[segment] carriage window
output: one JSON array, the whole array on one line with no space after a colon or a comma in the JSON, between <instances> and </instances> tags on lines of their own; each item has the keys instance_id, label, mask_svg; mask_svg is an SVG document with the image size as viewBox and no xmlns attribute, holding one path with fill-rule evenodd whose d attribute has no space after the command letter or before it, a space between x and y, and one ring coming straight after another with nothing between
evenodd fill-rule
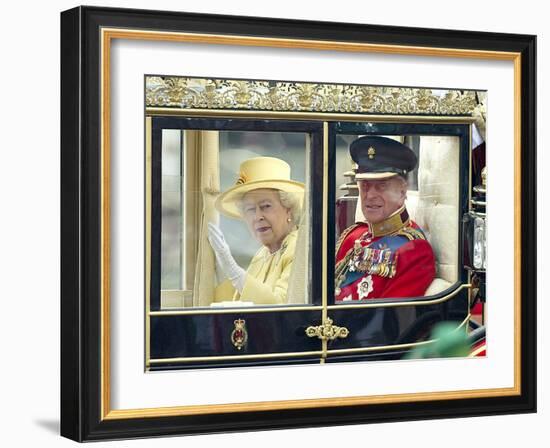
<instances>
[{"instance_id":1,"label":"carriage window","mask_svg":"<svg viewBox=\"0 0 550 448\"><path fill-rule=\"evenodd\" d=\"M162 133L161 168L161 192L162 216L160 228L161 240L161 308L204 307L304 304L308 301L309 275L309 252L310 248L308 182L309 168L308 151L310 138L306 132L273 132L164 129Z\"/></svg>"},{"instance_id":2,"label":"carriage window","mask_svg":"<svg viewBox=\"0 0 550 448\"><path fill-rule=\"evenodd\" d=\"M335 270L335 303L344 303L370 299L411 298L437 294L457 283L459 268L459 172L460 138L453 136L407 135L340 134L336 137L335 212L336 253Z\"/></svg>"}]
</instances>

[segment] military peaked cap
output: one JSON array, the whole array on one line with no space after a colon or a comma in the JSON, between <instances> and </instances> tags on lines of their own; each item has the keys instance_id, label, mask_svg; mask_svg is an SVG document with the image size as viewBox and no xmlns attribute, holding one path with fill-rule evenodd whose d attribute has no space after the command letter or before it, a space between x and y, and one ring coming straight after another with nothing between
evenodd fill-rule
<instances>
[{"instance_id":1,"label":"military peaked cap","mask_svg":"<svg viewBox=\"0 0 550 448\"><path fill-rule=\"evenodd\" d=\"M350 146L350 154L353 160L357 165L355 178L358 180L365 179L382 179L391 177L398 175L405 176L417 166L417 158L414 152L407 146L395 140L386 137L374 136L363 136L353 141Z\"/></svg>"}]
</instances>

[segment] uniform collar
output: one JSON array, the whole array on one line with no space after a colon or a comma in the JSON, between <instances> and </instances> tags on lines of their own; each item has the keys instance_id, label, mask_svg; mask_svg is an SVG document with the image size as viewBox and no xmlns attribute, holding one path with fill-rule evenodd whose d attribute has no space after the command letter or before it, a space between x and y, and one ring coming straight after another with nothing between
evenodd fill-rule
<instances>
[{"instance_id":1,"label":"uniform collar","mask_svg":"<svg viewBox=\"0 0 550 448\"><path fill-rule=\"evenodd\" d=\"M388 235L393 233L408 225L410 221L409 215L404 205L393 214L383 221L375 224L369 224L369 228L372 235L372 237L380 237Z\"/></svg>"}]
</instances>

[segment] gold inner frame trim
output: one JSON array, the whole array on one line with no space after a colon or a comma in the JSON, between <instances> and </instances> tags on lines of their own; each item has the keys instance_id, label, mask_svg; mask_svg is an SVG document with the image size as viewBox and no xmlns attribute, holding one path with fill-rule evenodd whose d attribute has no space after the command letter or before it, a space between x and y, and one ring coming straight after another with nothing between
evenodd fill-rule
<instances>
[{"instance_id":1,"label":"gold inner frame trim","mask_svg":"<svg viewBox=\"0 0 550 448\"><path fill-rule=\"evenodd\" d=\"M102 28L100 37L101 43L101 254L101 397L101 420L176 416L269 410L301 409L334 406L341 406L476 398L517 395L521 393L520 385L521 333L521 271L518 267L521 254L521 53L473 50L325 41L184 33L173 33L125 29ZM515 280L514 297L515 310L514 329L514 386L508 388L412 393L402 393L379 396L365 396L239 403L118 410L111 410L110 321L110 51L112 39L122 39L265 47L393 54L403 55L448 57L514 61L514 123L515 185L514 208L515 212L514 227ZM384 116L380 120L391 121L390 117ZM149 110L150 114L161 113L156 110ZM333 119L324 114L324 120ZM186 115L192 115L192 111L186 111ZM255 111L255 117L262 116Z\"/></svg>"},{"instance_id":2,"label":"gold inner frame trim","mask_svg":"<svg viewBox=\"0 0 550 448\"><path fill-rule=\"evenodd\" d=\"M111 370L110 359L111 355L110 334L110 121L110 43L111 39L108 34L101 33L102 68L101 73L101 134L100 138L101 146L101 160L100 164L101 176L100 182L101 188L101 225L101 268L100 272L101 290L101 329L100 333L101 355L101 403L100 407L101 419L105 419L110 413L111 390L110 385Z\"/></svg>"},{"instance_id":3,"label":"gold inner frame trim","mask_svg":"<svg viewBox=\"0 0 550 448\"><path fill-rule=\"evenodd\" d=\"M348 397L324 398L294 400L263 402L229 403L225 404L184 406L119 410L113 410L107 415L106 420L115 420L137 418L147 418L198 415L221 413L226 413L296 409L307 409L323 407L372 405L379 404L417 402L444 400L466 399L513 395L513 388L494 388L493 389L465 390L442 392L414 393L407 393L392 395L379 395Z\"/></svg>"},{"instance_id":4,"label":"gold inner frame trim","mask_svg":"<svg viewBox=\"0 0 550 448\"><path fill-rule=\"evenodd\" d=\"M104 27L101 33L110 39L144 40L155 41L179 42L207 44L263 47L318 50L330 51L359 52L422 56L443 56L447 57L504 60L514 60L519 53L479 50L415 46L329 41L298 39L255 37L245 36L168 32L112 28Z\"/></svg>"},{"instance_id":5,"label":"gold inner frame trim","mask_svg":"<svg viewBox=\"0 0 550 448\"><path fill-rule=\"evenodd\" d=\"M514 382L519 391L521 381L521 368L520 364L521 356L521 277L522 266L521 245L521 219L522 213L521 190L521 53L514 60L514 134L515 138L514 147L514 193L514 269L515 274L514 283Z\"/></svg>"}]
</instances>

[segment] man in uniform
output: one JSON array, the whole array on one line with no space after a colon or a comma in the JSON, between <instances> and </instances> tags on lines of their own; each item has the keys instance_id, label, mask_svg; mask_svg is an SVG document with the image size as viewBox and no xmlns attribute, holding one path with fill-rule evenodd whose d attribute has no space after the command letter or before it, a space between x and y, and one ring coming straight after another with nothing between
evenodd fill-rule
<instances>
[{"instance_id":1,"label":"man in uniform","mask_svg":"<svg viewBox=\"0 0 550 448\"><path fill-rule=\"evenodd\" d=\"M336 250L335 285L336 302L379 298L415 297L423 295L435 276L435 260L431 246L421 229L410 219L405 206L407 187L407 174L416 167L417 157L410 148L392 139L376 136L364 136L353 141L350 146L350 154L357 166L356 174L362 211L366 222L359 222L344 230L338 241Z\"/></svg>"}]
</instances>

